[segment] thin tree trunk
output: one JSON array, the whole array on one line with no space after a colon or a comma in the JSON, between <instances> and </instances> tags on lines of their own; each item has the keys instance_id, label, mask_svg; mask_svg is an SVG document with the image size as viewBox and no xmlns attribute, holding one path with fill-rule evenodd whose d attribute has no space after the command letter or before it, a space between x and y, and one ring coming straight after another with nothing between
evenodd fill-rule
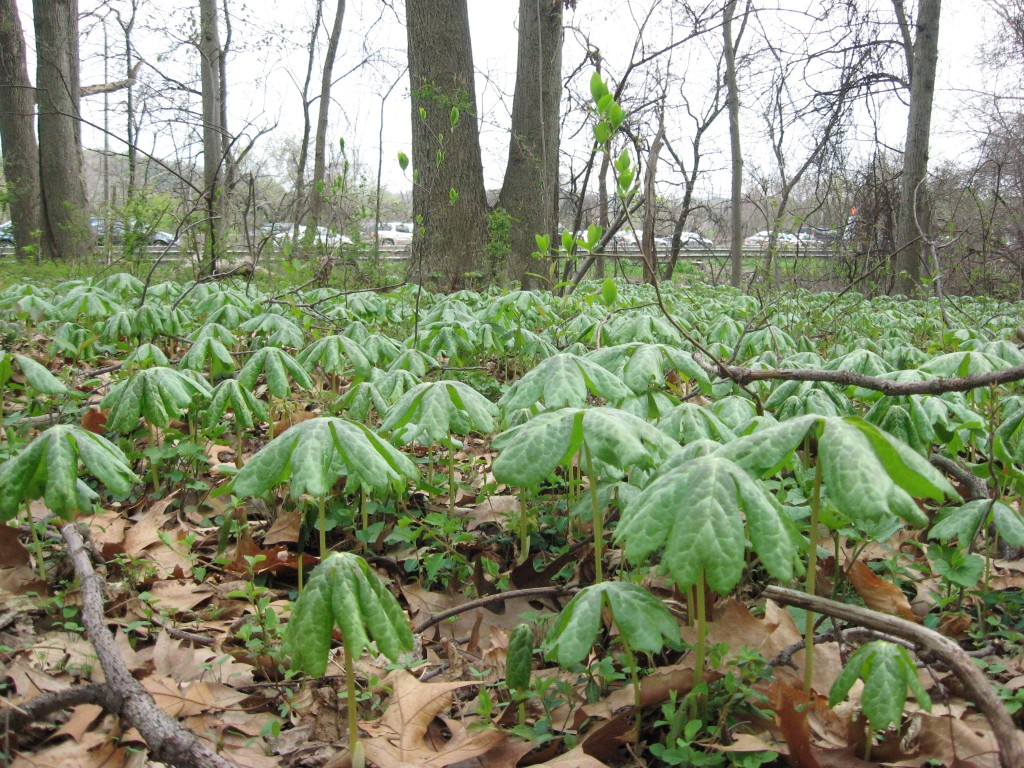
<instances>
[{"instance_id":1,"label":"thin tree trunk","mask_svg":"<svg viewBox=\"0 0 1024 768\"><path fill-rule=\"evenodd\" d=\"M346 5L346 0L338 0L335 16L328 42L328 47L324 58L314 152L313 193L310 202L310 212L313 223L318 225L325 196L326 160L326 148L334 64L339 46Z\"/></svg>"},{"instance_id":2,"label":"thin tree trunk","mask_svg":"<svg viewBox=\"0 0 1024 768\"><path fill-rule=\"evenodd\" d=\"M3 152L4 176L6 180L18 258L28 255L36 244L35 235L41 225L40 210L39 154L33 123L35 112L35 97L27 72L24 37L15 0L0 0L0 142Z\"/></svg>"},{"instance_id":3,"label":"thin tree trunk","mask_svg":"<svg viewBox=\"0 0 1024 768\"><path fill-rule=\"evenodd\" d=\"M412 262L416 280L428 280L444 290L457 290L465 285L467 273L480 270L485 263L487 236L487 206L482 171L472 53L466 0L406 0L412 128L413 210L418 229L412 245Z\"/></svg>"},{"instance_id":4,"label":"thin tree trunk","mask_svg":"<svg viewBox=\"0 0 1024 768\"><path fill-rule=\"evenodd\" d=\"M223 170L222 146L220 62L221 52L218 28L218 14L216 0L200 0L200 37L199 44L202 91L204 178L205 212L207 217L205 253L210 274L216 273L218 254L223 246L224 219Z\"/></svg>"},{"instance_id":5,"label":"thin tree trunk","mask_svg":"<svg viewBox=\"0 0 1024 768\"><path fill-rule=\"evenodd\" d=\"M726 79L732 171L730 224L731 232L730 249L731 271L731 286L738 288L742 286L742 264L743 260L742 247L743 236L742 227L742 202L743 164L740 137L739 108L739 97L736 67L736 54L732 26L736 8L737 0L728 0L725 7L723 25L724 51L726 67Z\"/></svg>"},{"instance_id":6,"label":"thin tree trunk","mask_svg":"<svg viewBox=\"0 0 1024 768\"><path fill-rule=\"evenodd\" d=\"M905 145L896 248L893 264L895 275L895 289L897 293L912 294L921 288L921 265L924 254L922 233L927 237L930 227L930 208L928 201L926 180L928 164L931 116L938 56L938 42L941 0L920 0L916 25L917 29L913 50L909 116Z\"/></svg>"},{"instance_id":7,"label":"thin tree trunk","mask_svg":"<svg viewBox=\"0 0 1024 768\"><path fill-rule=\"evenodd\" d=\"M302 92L303 116L303 132L296 163L296 172L292 243L298 243L299 226L308 209L308 199L305 180L305 174L308 161L308 153L312 127L310 112L311 103L309 93L314 66L317 39L322 18L323 0L316 0L313 22L311 26L307 66Z\"/></svg>"},{"instance_id":8,"label":"thin tree trunk","mask_svg":"<svg viewBox=\"0 0 1024 768\"><path fill-rule=\"evenodd\" d=\"M529 274L538 268L531 256L535 249L535 235L547 233L555 243L558 182L559 113L561 90L562 0L520 0L516 83L513 104L509 155L498 205L514 219L510 235L510 274L528 288L535 282Z\"/></svg>"}]
</instances>

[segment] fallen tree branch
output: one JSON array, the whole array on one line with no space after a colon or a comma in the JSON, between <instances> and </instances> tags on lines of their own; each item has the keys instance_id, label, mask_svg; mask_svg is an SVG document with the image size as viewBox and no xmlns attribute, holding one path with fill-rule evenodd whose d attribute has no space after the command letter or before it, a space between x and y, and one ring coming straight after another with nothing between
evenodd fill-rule
<instances>
[{"instance_id":1,"label":"fallen tree branch","mask_svg":"<svg viewBox=\"0 0 1024 768\"><path fill-rule=\"evenodd\" d=\"M937 395L949 392L964 392L980 388L1024 380L1024 364L1000 370L960 377L940 378L922 381L896 381L850 371L815 369L756 369L719 363L713 372L742 386L754 381L783 380L832 383L842 386L854 386L880 392L887 396Z\"/></svg>"},{"instance_id":2,"label":"fallen tree branch","mask_svg":"<svg viewBox=\"0 0 1024 768\"><path fill-rule=\"evenodd\" d=\"M103 685L107 692L97 698L107 711L120 717L128 725L137 729L146 743L152 760L183 768L236 768L235 764L208 749L196 735L158 708L152 697L130 673L121 658L105 622L101 579L92 568L82 534L76 524L67 524L62 529L62 535L79 581L82 600L82 620L100 662L106 681Z\"/></svg>"},{"instance_id":3,"label":"fallen tree branch","mask_svg":"<svg viewBox=\"0 0 1024 768\"><path fill-rule=\"evenodd\" d=\"M1019 768L1024 765L1024 740L984 673L976 666L975 662L957 643L933 630L900 618L861 607L842 603L775 586L768 586L763 596L780 604L793 606L843 620L914 643L921 649L930 652L954 673L963 686L966 696L986 717L992 729L1000 751L1000 763L1003 768Z\"/></svg>"},{"instance_id":4,"label":"fallen tree branch","mask_svg":"<svg viewBox=\"0 0 1024 768\"><path fill-rule=\"evenodd\" d=\"M91 684L74 686L62 690L44 693L18 705L6 703L7 708L0 717L0 730L16 732L20 731L30 724L56 712L84 704L98 704L106 709L113 701L108 687L100 682Z\"/></svg>"},{"instance_id":5,"label":"fallen tree branch","mask_svg":"<svg viewBox=\"0 0 1024 768\"><path fill-rule=\"evenodd\" d=\"M933 453L930 458L930 463L935 467L959 483L967 492L963 494L965 502L978 499L989 499L989 491L986 482L973 474L954 460L937 453Z\"/></svg>"},{"instance_id":6,"label":"fallen tree branch","mask_svg":"<svg viewBox=\"0 0 1024 768\"><path fill-rule=\"evenodd\" d=\"M474 609L508 601L517 598L524 598L565 596L573 594L577 591L576 588L553 586L530 588L517 590L485 596L443 611L430 617L414 628L414 632L418 634L449 618Z\"/></svg>"}]
</instances>

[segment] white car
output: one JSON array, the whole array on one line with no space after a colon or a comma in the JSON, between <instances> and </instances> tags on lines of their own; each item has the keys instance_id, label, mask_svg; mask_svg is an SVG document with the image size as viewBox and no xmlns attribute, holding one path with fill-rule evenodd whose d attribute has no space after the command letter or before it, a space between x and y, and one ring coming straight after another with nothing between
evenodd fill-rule
<instances>
[{"instance_id":1,"label":"white car","mask_svg":"<svg viewBox=\"0 0 1024 768\"><path fill-rule=\"evenodd\" d=\"M412 244L414 225L410 222L379 222L377 228L376 237L380 245L389 246L399 245L400 246L406 246Z\"/></svg>"}]
</instances>

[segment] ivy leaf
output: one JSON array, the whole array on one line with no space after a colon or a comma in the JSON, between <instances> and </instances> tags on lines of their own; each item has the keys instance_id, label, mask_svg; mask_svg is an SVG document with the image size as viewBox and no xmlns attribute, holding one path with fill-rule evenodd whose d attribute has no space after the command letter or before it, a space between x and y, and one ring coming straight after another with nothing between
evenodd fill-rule
<instances>
[{"instance_id":1,"label":"ivy leaf","mask_svg":"<svg viewBox=\"0 0 1024 768\"><path fill-rule=\"evenodd\" d=\"M610 402L617 402L629 395L629 391L621 381L606 369L591 360L569 353L563 353L547 358L519 379L500 400L499 404L506 414L522 409L531 408L542 405L550 410L571 406L578 407L585 404L588 394L601 397Z\"/></svg>"},{"instance_id":2,"label":"ivy leaf","mask_svg":"<svg viewBox=\"0 0 1024 768\"><path fill-rule=\"evenodd\" d=\"M79 481L78 462L82 463L87 471L116 496L127 496L139 479L131 470L126 457L117 446L100 436L75 425L58 425L46 430L15 456L0 466L0 522L5 522L15 516L20 504L42 497L51 511L65 519L71 519L75 511L85 511L89 508L88 500L96 495Z\"/></svg>"},{"instance_id":3,"label":"ivy leaf","mask_svg":"<svg viewBox=\"0 0 1024 768\"><path fill-rule=\"evenodd\" d=\"M210 394L210 388L206 381L188 376L174 369L158 366L138 371L112 389L101 401L101 408L111 409L107 419L107 428L122 433L129 433L135 428L140 417L145 419L151 426L164 427L173 419L179 417L196 398L207 399Z\"/></svg>"},{"instance_id":4,"label":"ivy leaf","mask_svg":"<svg viewBox=\"0 0 1024 768\"><path fill-rule=\"evenodd\" d=\"M625 543L625 555L633 562L641 562L658 549L664 547L662 562L678 586L684 589L696 584L703 570L708 585L719 594L728 594L740 580L745 565L744 554L748 539L769 573L784 582L800 572L799 537L792 522L774 499L740 466L715 454L694 459L660 473L624 510L613 538Z\"/></svg>"},{"instance_id":5,"label":"ivy leaf","mask_svg":"<svg viewBox=\"0 0 1024 768\"><path fill-rule=\"evenodd\" d=\"M832 685L829 696L829 705L834 707L846 697L858 677L864 680L864 688L861 699L861 707L872 728L879 731L901 721L909 687L922 708L931 712L931 700L918 679L916 668L906 649L896 644L881 640L874 640L860 647L849 659L844 669Z\"/></svg>"},{"instance_id":6,"label":"ivy leaf","mask_svg":"<svg viewBox=\"0 0 1024 768\"><path fill-rule=\"evenodd\" d=\"M295 500L305 493L322 498L330 492L339 477L346 476L350 482L380 491L404 487L406 480L417 477L416 468L406 456L361 424L337 417L319 417L294 425L265 446L249 460L232 481L231 489L237 496L261 496L277 486L290 481L290 495Z\"/></svg>"},{"instance_id":7,"label":"ivy leaf","mask_svg":"<svg viewBox=\"0 0 1024 768\"><path fill-rule=\"evenodd\" d=\"M497 414L497 407L469 385L456 381L439 381L419 384L407 392L389 409L380 431L395 433L401 443L410 442L425 436L429 442L442 442L447 440L450 434L464 435L473 432L489 433L493 431Z\"/></svg>"},{"instance_id":8,"label":"ivy leaf","mask_svg":"<svg viewBox=\"0 0 1024 768\"><path fill-rule=\"evenodd\" d=\"M571 667L584 659L595 642L601 623L602 610L607 607L625 645L634 652L658 653L666 643L679 643L679 630L677 622L662 601L640 586L624 582L602 582L584 588L563 608L545 641L547 658L556 660L561 667Z\"/></svg>"},{"instance_id":9,"label":"ivy leaf","mask_svg":"<svg viewBox=\"0 0 1024 768\"><path fill-rule=\"evenodd\" d=\"M237 377L239 384L253 390L260 373L265 375L268 389L271 395L278 398L285 398L291 394L291 379L300 389L313 390L313 382L301 365L288 353L277 347L263 347L252 355L239 372Z\"/></svg>"},{"instance_id":10,"label":"ivy leaf","mask_svg":"<svg viewBox=\"0 0 1024 768\"><path fill-rule=\"evenodd\" d=\"M291 666L313 677L320 677L325 673L334 625L340 628L347 653L354 659L359 658L372 641L376 643L377 649L392 661L398 662L400 654L413 650L413 638L407 618L396 600L361 556L350 553L334 552L324 559L314 571L296 601L284 635L283 652L291 661Z\"/></svg>"}]
</instances>

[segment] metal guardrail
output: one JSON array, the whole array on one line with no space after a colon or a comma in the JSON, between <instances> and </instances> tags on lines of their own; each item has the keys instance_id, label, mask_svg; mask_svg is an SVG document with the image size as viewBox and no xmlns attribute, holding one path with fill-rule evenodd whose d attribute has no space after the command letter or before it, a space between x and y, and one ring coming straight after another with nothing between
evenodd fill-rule
<instances>
[{"instance_id":1,"label":"metal guardrail","mask_svg":"<svg viewBox=\"0 0 1024 768\"><path fill-rule=\"evenodd\" d=\"M683 249L679 250L679 261L699 261L703 259L729 259L731 250L724 247ZM179 261L183 259L196 260L196 253L175 247L168 249L163 246L147 246L144 253L151 258L161 258L168 261ZM831 257L837 252L835 248L810 248L799 247L779 249L776 255L781 258L796 258ZM380 246L379 251L383 259L391 261L404 261L410 257L410 246ZM642 259L642 254L639 248L620 248L606 250L601 256L613 259L619 258ZM222 252L222 259L233 260L247 258L250 254L249 250L241 247L231 247ZM768 248L762 247L754 248L745 247L742 254L746 257L765 256ZM4 244L0 246L0 257L14 255L14 246ZM120 249L114 248L110 254L116 259L121 259L124 255ZM261 259L271 255L278 255L281 251L275 250L269 251L265 249L261 255ZM660 251L657 258L662 262L670 256L668 252ZM362 258L373 258L373 251L362 254Z\"/></svg>"}]
</instances>

